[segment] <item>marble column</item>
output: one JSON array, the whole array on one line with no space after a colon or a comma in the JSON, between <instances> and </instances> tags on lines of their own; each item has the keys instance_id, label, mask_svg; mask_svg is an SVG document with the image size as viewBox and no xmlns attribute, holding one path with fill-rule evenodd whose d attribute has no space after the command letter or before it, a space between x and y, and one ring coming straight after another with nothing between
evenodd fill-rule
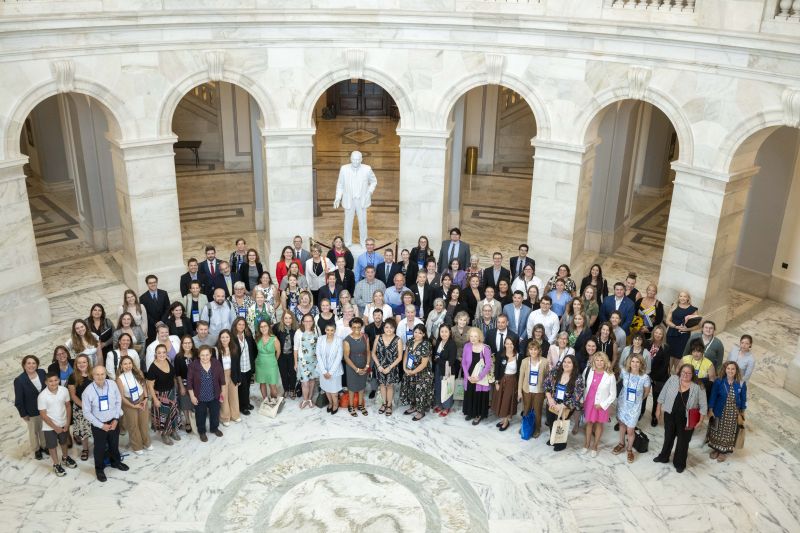
<instances>
[{"instance_id":1,"label":"marble column","mask_svg":"<svg viewBox=\"0 0 800 533\"><path fill-rule=\"evenodd\" d=\"M122 232L122 253L121 257L124 283L139 293L145 290L145 277L151 273L159 277L159 287L168 291L174 297L177 293L180 275L185 271L183 254L173 146L178 137L170 136L161 138L121 143L112 142L112 156Z\"/></svg>"},{"instance_id":2,"label":"marble column","mask_svg":"<svg viewBox=\"0 0 800 533\"><path fill-rule=\"evenodd\" d=\"M23 166L28 158L0 161L0 228L0 270L3 274L0 278L0 343L18 336L41 328L50 324L51 318L49 303L45 295L40 268Z\"/></svg>"},{"instance_id":3,"label":"marble column","mask_svg":"<svg viewBox=\"0 0 800 533\"><path fill-rule=\"evenodd\" d=\"M265 254L269 259L270 270L277 263L281 249L285 246L291 245L294 235L301 235L307 245L309 237L314 237L313 174L312 164L313 129L265 129L262 132L265 148L266 174L265 192L266 220Z\"/></svg>"},{"instance_id":4,"label":"marble column","mask_svg":"<svg viewBox=\"0 0 800 533\"><path fill-rule=\"evenodd\" d=\"M715 321L718 330L723 329L727 319L728 291L731 285L735 256L740 238L741 228L752 176L758 169L747 169L735 174L720 174L675 163L671 166L676 173L659 280L659 298L667 305L674 301L679 291L688 290L693 303L704 317Z\"/></svg>"},{"instance_id":5,"label":"marble column","mask_svg":"<svg viewBox=\"0 0 800 533\"><path fill-rule=\"evenodd\" d=\"M445 205L446 191L445 182L447 131L420 131L399 129L397 133L401 137L400 148L399 232L400 248L415 246L420 235L426 235L433 250L439 250L445 226ZM465 240L469 241L469 236L465 236Z\"/></svg>"},{"instance_id":6,"label":"marble column","mask_svg":"<svg viewBox=\"0 0 800 533\"><path fill-rule=\"evenodd\" d=\"M535 149L528 236L531 256L536 260L537 275L544 279L552 274L560 264L565 263L570 265L572 271L578 275L590 261L583 253L586 236L586 228L595 153L594 144L580 145L534 139L533 144Z\"/></svg>"}]
</instances>

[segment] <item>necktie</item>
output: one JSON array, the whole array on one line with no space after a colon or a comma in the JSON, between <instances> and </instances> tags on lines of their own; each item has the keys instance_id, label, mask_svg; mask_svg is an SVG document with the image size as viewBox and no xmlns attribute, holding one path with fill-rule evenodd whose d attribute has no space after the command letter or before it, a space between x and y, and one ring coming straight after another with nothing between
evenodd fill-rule
<instances>
[{"instance_id":1,"label":"necktie","mask_svg":"<svg viewBox=\"0 0 800 533\"><path fill-rule=\"evenodd\" d=\"M215 271L214 264L213 262L209 262L211 276L213 276L215 275Z\"/></svg>"},{"instance_id":2,"label":"necktie","mask_svg":"<svg viewBox=\"0 0 800 533\"><path fill-rule=\"evenodd\" d=\"M504 346L504 334L502 333L500 333L500 340L498 348L498 353Z\"/></svg>"},{"instance_id":3,"label":"necktie","mask_svg":"<svg viewBox=\"0 0 800 533\"><path fill-rule=\"evenodd\" d=\"M523 262L521 258L518 258L517 265L517 270L516 275L519 276L521 275L522 268Z\"/></svg>"},{"instance_id":4,"label":"necktie","mask_svg":"<svg viewBox=\"0 0 800 533\"><path fill-rule=\"evenodd\" d=\"M455 243L451 241L449 253L448 266L449 269L449 265L454 257Z\"/></svg>"},{"instance_id":5,"label":"necktie","mask_svg":"<svg viewBox=\"0 0 800 533\"><path fill-rule=\"evenodd\" d=\"M155 301L157 300L157 294L154 292L149 293L151 294L151 298Z\"/></svg>"},{"instance_id":6,"label":"necktie","mask_svg":"<svg viewBox=\"0 0 800 533\"><path fill-rule=\"evenodd\" d=\"M299 259L300 257L300 250L296 250L296 258Z\"/></svg>"},{"instance_id":7,"label":"necktie","mask_svg":"<svg viewBox=\"0 0 800 533\"><path fill-rule=\"evenodd\" d=\"M390 267L388 263L385 266L385 277L387 280L388 282L388 276L390 269Z\"/></svg>"}]
</instances>

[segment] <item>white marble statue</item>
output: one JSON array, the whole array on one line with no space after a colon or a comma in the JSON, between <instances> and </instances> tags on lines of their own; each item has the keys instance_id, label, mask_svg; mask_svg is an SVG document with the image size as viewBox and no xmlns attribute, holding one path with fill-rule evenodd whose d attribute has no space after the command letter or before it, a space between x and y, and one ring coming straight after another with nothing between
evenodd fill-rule
<instances>
[{"instance_id":1,"label":"white marble statue","mask_svg":"<svg viewBox=\"0 0 800 533\"><path fill-rule=\"evenodd\" d=\"M363 249L367 235L367 209L371 204L371 197L377 185L377 179L370 166L362 164L362 154L358 151L353 151L350 157L350 164L341 167L337 183L333 207L337 210L340 204L345 211L344 234L344 240L347 247L352 247L352 235L353 217L358 216L359 232L359 241Z\"/></svg>"}]
</instances>

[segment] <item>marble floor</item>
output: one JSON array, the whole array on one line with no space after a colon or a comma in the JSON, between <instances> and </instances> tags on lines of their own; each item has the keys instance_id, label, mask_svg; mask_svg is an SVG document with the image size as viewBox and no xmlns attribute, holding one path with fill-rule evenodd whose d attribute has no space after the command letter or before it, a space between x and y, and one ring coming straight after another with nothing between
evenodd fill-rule
<instances>
[{"instance_id":1,"label":"marble floor","mask_svg":"<svg viewBox=\"0 0 800 533\"><path fill-rule=\"evenodd\" d=\"M0 375L7 386L0 388L0 418L5 419L0 446L0 531L226 531L488 531L505 533L539 531L670 531L800 531L800 399L782 389L788 363L794 358L800 331L800 310L750 295L733 291L729 325L720 335L727 349L744 333L753 334L758 365L750 387L747 446L722 465L710 460L698 434L691 443L688 469L682 474L651 460L663 440L663 428L642 427L651 438L651 450L631 464L609 452L617 440L609 424L597 459L579 454L583 437L571 436L567 450L556 455L542 438L525 442L518 437L519 418L509 432L497 432L494 416L475 428L456 413L445 419L430 415L415 424L398 409L392 417L379 416L372 402L368 417L330 416L320 409L302 410L292 400L275 420L254 414L225 429L225 437L203 444L193 435L169 448L156 441L153 452L125 457L132 470L124 473L109 469L109 483L96 483L90 463L81 463L64 478L54 477L46 461L35 461L28 452L26 429L14 410L11 383L23 354L32 353L47 361L54 345L66 340L72 319L85 316L94 301L116 308L124 289L115 253L96 253L82 240L72 191L46 192L32 184L30 192L42 270L54 318L53 325L0 344ZM193 190L209 186L218 176L179 172L185 253L194 253L211 236L225 252L228 227L255 236L246 201L247 172L226 175L234 193L218 200L232 207L219 222L204 226L190 215L200 204L192 202ZM607 271L620 276L632 262L640 274L640 285L657 278L658 262L643 263L642 256L657 257L658 229L641 222L650 211L639 209L618 253L602 261ZM481 190L489 182L475 177L465 194L465 211L479 221L463 221L466 235L491 221L491 210L480 204ZM498 248L509 254L526 233L521 217L502 227L509 237L473 238L480 253ZM493 178L500 187L529 187L523 172L513 170Z\"/></svg>"}]
</instances>

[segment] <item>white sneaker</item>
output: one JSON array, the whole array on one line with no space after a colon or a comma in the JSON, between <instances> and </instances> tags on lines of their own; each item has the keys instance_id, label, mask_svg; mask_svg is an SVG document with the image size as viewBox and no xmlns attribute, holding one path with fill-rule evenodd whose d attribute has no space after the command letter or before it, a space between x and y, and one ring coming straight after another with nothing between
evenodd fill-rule
<instances>
[{"instance_id":1,"label":"white sneaker","mask_svg":"<svg viewBox=\"0 0 800 533\"><path fill-rule=\"evenodd\" d=\"M599 453L595 450L592 450L591 452L591 456L592 458L596 458L598 454Z\"/></svg>"},{"instance_id":2,"label":"white sneaker","mask_svg":"<svg viewBox=\"0 0 800 533\"><path fill-rule=\"evenodd\" d=\"M585 446L582 450L582 455L586 455L590 452L589 448L585 448Z\"/></svg>"},{"instance_id":3,"label":"white sneaker","mask_svg":"<svg viewBox=\"0 0 800 533\"><path fill-rule=\"evenodd\" d=\"M233 422L238 423L242 422L241 421L241 418L236 418L238 419L234 419Z\"/></svg>"},{"instance_id":4,"label":"white sneaker","mask_svg":"<svg viewBox=\"0 0 800 533\"><path fill-rule=\"evenodd\" d=\"M134 450L134 452L132 452L138 456L143 455L144 452L141 450Z\"/></svg>"},{"instance_id":5,"label":"white sneaker","mask_svg":"<svg viewBox=\"0 0 800 533\"><path fill-rule=\"evenodd\" d=\"M225 428L226 427L230 426L230 422L222 422L222 424Z\"/></svg>"},{"instance_id":6,"label":"white sneaker","mask_svg":"<svg viewBox=\"0 0 800 533\"><path fill-rule=\"evenodd\" d=\"M152 451L154 449L152 445L149 446L144 449L147 451Z\"/></svg>"}]
</instances>

